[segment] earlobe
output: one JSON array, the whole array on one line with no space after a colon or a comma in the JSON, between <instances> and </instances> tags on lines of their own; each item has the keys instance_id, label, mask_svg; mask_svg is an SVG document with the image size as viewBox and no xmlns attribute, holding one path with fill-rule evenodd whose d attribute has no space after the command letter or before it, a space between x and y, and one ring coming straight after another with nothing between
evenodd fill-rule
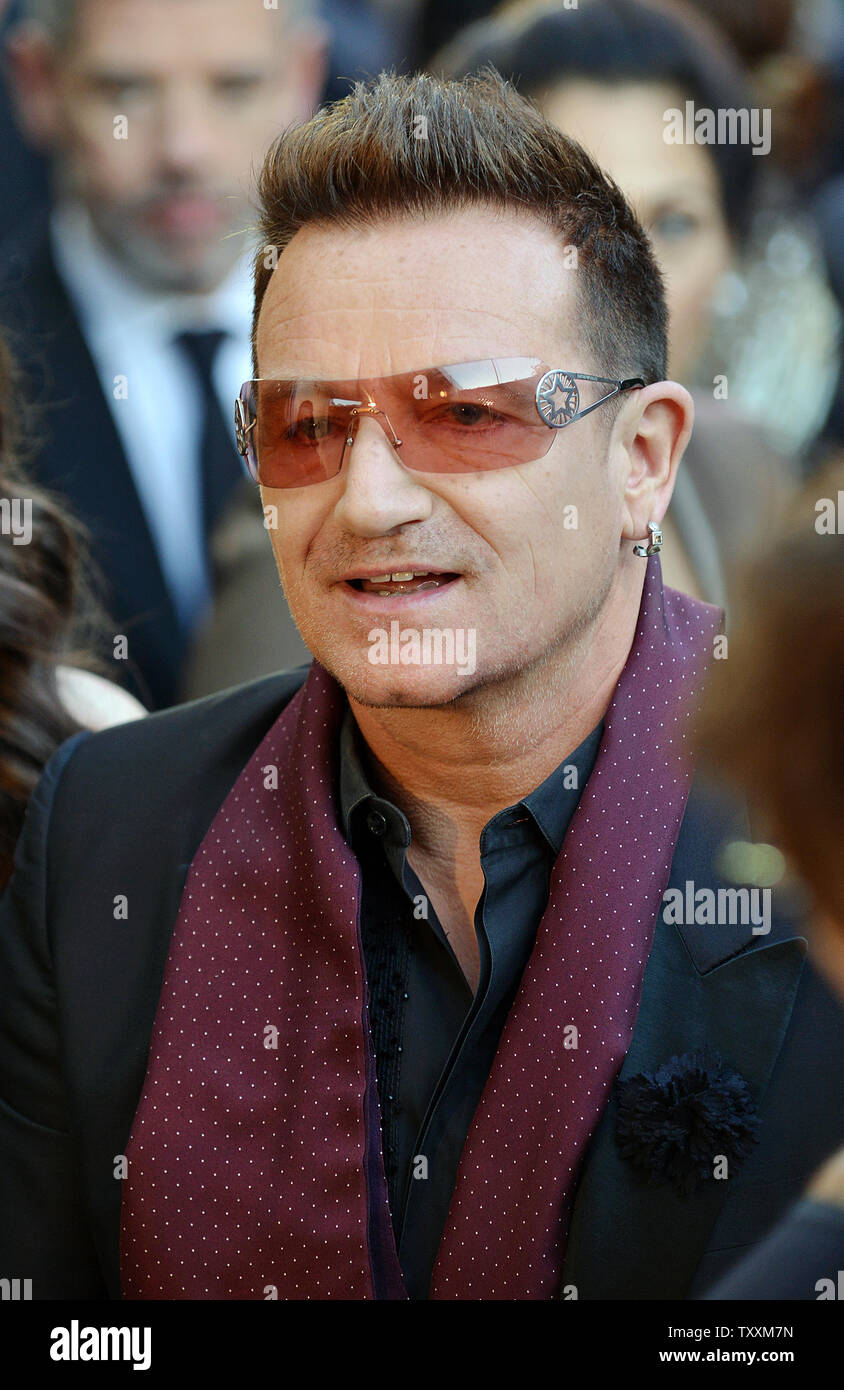
<instances>
[{"instance_id":1,"label":"earlobe","mask_svg":"<svg viewBox=\"0 0 844 1390\"><path fill-rule=\"evenodd\" d=\"M647 524L648 530L648 539L635 543L633 547L634 554L642 558L648 558L652 555L659 553L662 549L664 539L663 532L658 523L649 520Z\"/></svg>"}]
</instances>

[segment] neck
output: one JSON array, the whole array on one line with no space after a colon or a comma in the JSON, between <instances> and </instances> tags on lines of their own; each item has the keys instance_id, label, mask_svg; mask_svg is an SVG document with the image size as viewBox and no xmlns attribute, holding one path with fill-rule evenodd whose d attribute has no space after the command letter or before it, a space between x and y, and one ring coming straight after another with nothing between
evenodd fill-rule
<instances>
[{"instance_id":1,"label":"neck","mask_svg":"<svg viewBox=\"0 0 844 1390\"><path fill-rule=\"evenodd\" d=\"M373 782L403 810L410 823L417 857L476 866L480 833L493 814L531 792L585 739L605 714L631 646L639 613L645 566L638 575L624 574L624 587L617 581L597 620L576 641L508 681L478 689L462 700L428 708L365 707L350 696L350 705L367 746L369 769Z\"/></svg>"}]
</instances>

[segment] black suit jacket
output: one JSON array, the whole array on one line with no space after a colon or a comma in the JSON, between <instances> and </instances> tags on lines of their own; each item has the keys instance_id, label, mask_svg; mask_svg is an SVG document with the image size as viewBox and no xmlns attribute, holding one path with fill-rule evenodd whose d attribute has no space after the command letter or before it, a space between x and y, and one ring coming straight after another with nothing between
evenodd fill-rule
<instances>
[{"instance_id":1,"label":"black suit jacket","mask_svg":"<svg viewBox=\"0 0 844 1390\"><path fill-rule=\"evenodd\" d=\"M177 698L178 678L186 644L116 426L72 304L54 263L47 238L43 239L28 260L13 252L2 267L3 282L0 292L0 323L25 375L27 400L34 406L35 448L28 466L39 483L63 496L90 533L94 560L105 582L103 600L114 622L114 631L127 636L130 661L114 661L114 676L152 709L169 705Z\"/></svg>"},{"instance_id":2,"label":"black suit jacket","mask_svg":"<svg viewBox=\"0 0 844 1390\"><path fill-rule=\"evenodd\" d=\"M114 1170L125 1150L141 1090L168 948L190 862L230 787L305 674L303 667L97 734L78 733L53 756L31 801L11 883L0 907L0 1273L34 1280L34 1298L118 1298L121 1183ZM762 1115L761 1142L744 1168L689 1199L648 1183L617 1151L612 1102L589 1149L575 1203L564 1278L582 1298L681 1298L708 1284L771 1225L820 1161L844 1138L844 1019L805 958L805 941L783 920L768 936L752 936L749 928L677 927L659 921L647 966L634 1039L623 1069L626 1076L709 1042L746 1078ZM724 837L743 830L718 801L696 787L690 799L672 869L672 885L716 883L711 861ZM128 920L113 916L118 894L127 898Z\"/></svg>"}]
</instances>

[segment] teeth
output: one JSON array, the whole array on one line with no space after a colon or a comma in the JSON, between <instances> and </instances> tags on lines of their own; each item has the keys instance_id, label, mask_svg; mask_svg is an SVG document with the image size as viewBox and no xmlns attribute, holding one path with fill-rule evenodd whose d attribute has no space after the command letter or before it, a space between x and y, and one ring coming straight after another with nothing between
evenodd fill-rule
<instances>
[{"instance_id":1,"label":"teeth","mask_svg":"<svg viewBox=\"0 0 844 1390\"><path fill-rule=\"evenodd\" d=\"M429 573L428 571L407 571L405 572L396 572L381 574L374 576L369 576L369 582L376 584L410 582L414 577Z\"/></svg>"}]
</instances>

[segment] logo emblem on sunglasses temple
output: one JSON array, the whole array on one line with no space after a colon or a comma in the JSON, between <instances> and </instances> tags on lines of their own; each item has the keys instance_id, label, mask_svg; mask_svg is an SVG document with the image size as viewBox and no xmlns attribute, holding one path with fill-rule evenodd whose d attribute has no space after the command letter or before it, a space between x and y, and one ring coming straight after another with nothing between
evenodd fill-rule
<instances>
[{"instance_id":1,"label":"logo emblem on sunglasses temple","mask_svg":"<svg viewBox=\"0 0 844 1390\"><path fill-rule=\"evenodd\" d=\"M571 376L559 370L550 370L543 375L538 384L536 394L536 404L539 415L546 424L552 427L558 427L570 423L579 410L580 399L578 388Z\"/></svg>"}]
</instances>

